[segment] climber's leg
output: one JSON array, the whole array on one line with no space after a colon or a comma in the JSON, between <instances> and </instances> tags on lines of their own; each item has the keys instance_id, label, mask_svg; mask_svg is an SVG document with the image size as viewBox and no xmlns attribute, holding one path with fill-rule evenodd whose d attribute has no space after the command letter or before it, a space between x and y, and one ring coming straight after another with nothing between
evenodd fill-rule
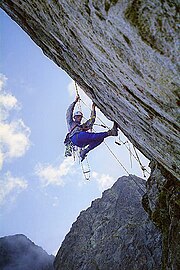
<instances>
[{"instance_id":1,"label":"climber's leg","mask_svg":"<svg viewBox=\"0 0 180 270\"><path fill-rule=\"evenodd\" d=\"M83 161L88 152L90 151L99 145L105 140L103 139L109 136L109 132L94 133L86 132L81 132L79 133L74 135L71 139L73 143L79 147L84 147L88 145L88 147L87 147L80 152L81 161Z\"/></svg>"},{"instance_id":2,"label":"climber's leg","mask_svg":"<svg viewBox=\"0 0 180 270\"><path fill-rule=\"evenodd\" d=\"M95 133L85 132L78 132L80 133L74 134L74 135L71 139L73 143L79 147L84 147L88 145L89 145L90 149L91 150L95 148L97 146L103 142L104 138L105 138L109 136L108 132Z\"/></svg>"},{"instance_id":3,"label":"climber's leg","mask_svg":"<svg viewBox=\"0 0 180 270\"><path fill-rule=\"evenodd\" d=\"M73 135L71 139L72 142L79 147L84 147L88 145L88 147L87 147L81 151L81 160L83 160L89 151L90 151L102 143L106 137L111 136L117 136L118 134L118 127L116 123L114 122L113 128L107 132L93 133L83 131Z\"/></svg>"}]
</instances>

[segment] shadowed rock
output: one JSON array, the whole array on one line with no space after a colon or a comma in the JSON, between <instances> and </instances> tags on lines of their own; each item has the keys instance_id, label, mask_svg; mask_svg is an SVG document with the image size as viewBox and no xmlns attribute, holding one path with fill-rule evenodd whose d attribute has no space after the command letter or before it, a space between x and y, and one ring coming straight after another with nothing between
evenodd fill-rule
<instances>
[{"instance_id":1,"label":"shadowed rock","mask_svg":"<svg viewBox=\"0 0 180 270\"><path fill-rule=\"evenodd\" d=\"M49 255L40 247L36 245L25 236L21 234L17 234L19 235L8 236L0 238L0 269L3 270L52 270L54 269L53 265L54 257L55 256Z\"/></svg>"}]
</instances>

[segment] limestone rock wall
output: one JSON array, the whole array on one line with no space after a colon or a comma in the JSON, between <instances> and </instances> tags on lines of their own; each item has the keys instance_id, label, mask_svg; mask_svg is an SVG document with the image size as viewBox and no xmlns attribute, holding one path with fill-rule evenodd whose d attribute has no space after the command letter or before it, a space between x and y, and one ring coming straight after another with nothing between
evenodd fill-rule
<instances>
[{"instance_id":1,"label":"limestone rock wall","mask_svg":"<svg viewBox=\"0 0 180 270\"><path fill-rule=\"evenodd\" d=\"M147 189L147 193L143 196L143 200L142 200L144 208L149 214L150 219L155 223L162 233L162 269L167 269L178 270L180 267L180 210L180 184L172 175L162 168L162 166L158 165L154 162L151 162L150 165L152 171L150 176L146 184Z\"/></svg>"},{"instance_id":2,"label":"limestone rock wall","mask_svg":"<svg viewBox=\"0 0 180 270\"><path fill-rule=\"evenodd\" d=\"M42 49L46 55L67 72L82 88L92 99L107 117L118 122L120 128L133 144L146 156L157 161L177 178L179 177L179 137L178 108L179 104L178 93L179 88L178 69L178 1L142 0L138 1L134 0L53 0L36 1L32 0L1 0L0 5L30 36Z\"/></svg>"},{"instance_id":3,"label":"limestone rock wall","mask_svg":"<svg viewBox=\"0 0 180 270\"><path fill-rule=\"evenodd\" d=\"M86 211L82 211L80 215L65 238L63 243L57 254L54 265L56 270L121 270L157 270L161 269L161 233L149 219L141 204L141 200L145 186L145 181L137 177L133 176L125 177L125 176L118 179L112 188L104 192L102 198L94 200L91 206Z\"/></svg>"}]
</instances>

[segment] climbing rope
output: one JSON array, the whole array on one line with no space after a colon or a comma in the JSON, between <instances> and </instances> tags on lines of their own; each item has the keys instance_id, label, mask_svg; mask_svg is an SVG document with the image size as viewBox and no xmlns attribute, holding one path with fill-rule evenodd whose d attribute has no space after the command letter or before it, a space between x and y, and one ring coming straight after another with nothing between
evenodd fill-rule
<instances>
[{"instance_id":1,"label":"climbing rope","mask_svg":"<svg viewBox=\"0 0 180 270\"><path fill-rule=\"evenodd\" d=\"M107 148L117 161L127 174L130 175L126 168L125 167L120 161L111 149L105 141L104 144L105 144Z\"/></svg>"},{"instance_id":2,"label":"climbing rope","mask_svg":"<svg viewBox=\"0 0 180 270\"><path fill-rule=\"evenodd\" d=\"M104 142L105 145L110 152L120 165L129 176L137 185L144 193L146 191L142 189L142 188L135 180L125 167L120 161L107 144L108 143ZM130 156L133 156L139 163L141 167L141 170L143 167L143 174L146 169L145 168L140 161L139 157L138 156L136 151L136 155L137 156L133 155L129 145L129 149L128 147L126 147L128 150L130 154ZM85 170L83 166L82 161L81 163L82 171L86 179L88 180L90 179L90 175L86 178L86 173L90 173L90 168L89 163L86 156L86 161L88 165L88 170ZM105 128L111 129L98 117L96 118L99 119L102 124L103 125L99 125L97 124L95 125L102 126ZM87 104L82 100L80 98L79 103L79 109L82 111L80 103L80 99L81 100L83 104L91 110ZM78 92L77 84L75 81L75 87L77 96L81 97L80 96ZM120 145L120 143L116 142L116 143ZM131 166L132 164L132 159L131 161ZM129 143L128 140L127 142ZM149 173L148 170L147 172ZM131 160L131 157L130 158Z\"/></svg>"},{"instance_id":3,"label":"climbing rope","mask_svg":"<svg viewBox=\"0 0 180 270\"><path fill-rule=\"evenodd\" d=\"M120 135L118 139L119 141L120 142L116 141L115 142L116 144L120 146L122 145L120 144L123 144L129 152L131 158L133 156L135 160L139 163L140 166L142 171L143 171L143 176L146 177L145 172L149 174L150 175L149 171L144 167L146 166L143 166L137 153L136 149L133 144L132 144L135 154L135 156L133 153L130 148L130 144L129 141L127 141L123 142L120 138ZM129 147L126 146L126 142L127 143Z\"/></svg>"},{"instance_id":4,"label":"climbing rope","mask_svg":"<svg viewBox=\"0 0 180 270\"><path fill-rule=\"evenodd\" d=\"M127 148L130 154L130 159L131 169L132 167L132 158L131 147L129 141L128 142L128 148Z\"/></svg>"},{"instance_id":5,"label":"climbing rope","mask_svg":"<svg viewBox=\"0 0 180 270\"><path fill-rule=\"evenodd\" d=\"M100 119L97 115L96 119L97 117L98 121L99 119L102 124L95 124L93 125L102 126L100 127L111 129L101 120L103 119ZM82 99L81 102L88 108L89 108L90 111L91 109Z\"/></svg>"},{"instance_id":6,"label":"climbing rope","mask_svg":"<svg viewBox=\"0 0 180 270\"><path fill-rule=\"evenodd\" d=\"M83 162L82 162L80 158L80 154L78 154L79 161L81 165L81 169L84 176L85 180L90 180L90 167L89 162L87 157L86 156ZM78 103L78 107L79 111L83 112L82 111L82 109L80 101L81 100L80 97L78 90L78 87L76 82L74 80L75 86L75 88L77 97L79 97ZM87 120L84 116L82 117Z\"/></svg>"},{"instance_id":7,"label":"climbing rope","mask_svg":"<svg viewBox=\"0 0 180 270\"><path fill-rule=\"evenodd\" d=\"M141 169L143 173L143 177L147 178L146 177L145 172L149 174L150 174L145 167L146 166L143 166L138 155L136 150L133 144L132 143L133 147L134 150L135 154L135 156L132 152L130 148L130 144L129 141L127 141L124 143L121 141L123 144L128 143L128 148L125 144L126 149L129 151L130 157L131 169L132 167L132 156L134 157L139 164ZM95 124L93 125L101 126L101 127L110 129L102 120L102 119L97 116L97 119L103 124ZM81 100L84 105L91 110L91 108L82 100ZM78 92L76 83L75 82L76 88L76 92L79 97L79 93ZM116 141L114 142L119 145L121 144Z\"/></svg>"},{"instance_id":8,"label":"climbing rope","mask_svg":"<svg viewBox=\"0 0 180 270\"><path fill-rule=\"evenodd\" d=\"M133 144L133 148L136 155L138 161L140 165L144 175L144 177L146 177L145 172L145 171L149 173L146 169L145 166L143 166L138 155L135 147L134 146Z\"/></svg>"},{"instance_id":9,"label":"climbing rope","mask_svg":"<svg viewBox=\"0 0 180 270\"><path fill-rule=\"evenodd\" d=\"M81 100L80 97L78 90L77 83L74 81L75 84L76 96L79 97L78 103L78 107L79 111L83 112L82 111L82 109L80 101Z\"/></svg>"}]
</instances>

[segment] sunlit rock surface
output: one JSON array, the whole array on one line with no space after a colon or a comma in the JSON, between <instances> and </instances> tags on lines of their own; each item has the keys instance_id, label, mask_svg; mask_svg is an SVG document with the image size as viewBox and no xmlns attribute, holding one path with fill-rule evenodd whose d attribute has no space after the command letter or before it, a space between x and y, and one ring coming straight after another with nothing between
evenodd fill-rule
<instances>
[{"instance_id":1,"label":"sunlit rock surface","mask_svg":"<svg viewBox=\"0 0 180 270\"><path fill-rule=\"evenodd\" d=\"M54 257L55 256L49 255L40 247L36 245L30 240L25 236L21 234L16 234L18 235L8 236L0 238L0 269L3 270L52 270L54 269L53 265Z\"/></svg>"},{"instance_id":2,"label":"sunlit rock surface","mask_svg":"<svg viewBox=\"0 0 180 270\"><path fill-rule=\"evenodd\" d=\"M145 181L135 176L125 176L118 179L112 188L104 192L102 198L93 201L91 207L81 213L77 220L73 225L69 233L65 238L55 260L55 269L60 270L109 270L155 270L161 269L161 233L149 219L141 204L141 199L145 189Z\"/></svg>"},{"instance_id":3,"label":"sunlit rock surface","mask_svg":"<svg viewBox=\"0 0 180 270\"><path fill-rule=\"evenodd\" d=\"M178 113L179 100L178 95L179 76L178 69L178 1L143 0L139 1L127 0L112 1L108 0L78 1L69 0L39 1L1 0L0 5L31 37L42 49L46 55L67 72L83 89L92 99L107 117L118 122L120 128L133 144L149 158L157 161L175 176L179 176L178 159L179 145L178 130L179 132Z\"/></svg>"}]
</instances>

